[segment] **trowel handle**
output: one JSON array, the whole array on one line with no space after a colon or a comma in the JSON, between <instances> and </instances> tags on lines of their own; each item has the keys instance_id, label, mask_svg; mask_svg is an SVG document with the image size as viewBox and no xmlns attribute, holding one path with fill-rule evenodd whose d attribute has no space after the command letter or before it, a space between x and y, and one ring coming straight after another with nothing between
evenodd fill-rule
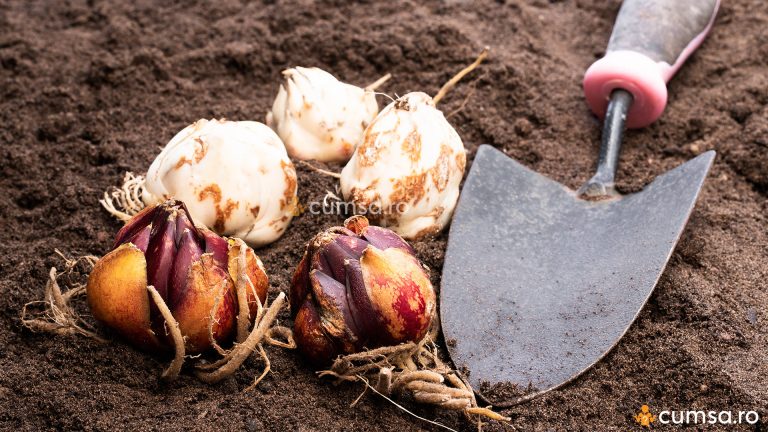
<instances>
[{"instance_id":1,"label":"trowel handle","mask_svg":"<svg viewBox=\"0 0 768 432\"><path fill-rule=\"evenodd\" d=\"M643 127L655 121L663 112L667 99L666 84L684 62L701 43L710 30L721 0L624 0L614 26L605 56L590 66L584 77L583 86L587 101L592 111L600 117L604 117L611 92L617 88L629 91L633 97L632 106L628 114L626 126L632 128Z\"/></svg>"}]
</instances>

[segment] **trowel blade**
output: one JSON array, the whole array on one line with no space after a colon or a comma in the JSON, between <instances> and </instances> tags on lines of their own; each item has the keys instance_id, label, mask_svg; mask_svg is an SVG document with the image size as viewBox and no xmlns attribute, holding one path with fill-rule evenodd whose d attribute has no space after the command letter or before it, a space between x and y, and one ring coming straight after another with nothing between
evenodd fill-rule
<instances>
[{"instance_id":1,"label":"trowel blade","mask_svg":"<svg viewBox=\"0 0 768 432\"><path fill-rule=\"evenodd\" d=\"M605 355L625 333L649 298L687 222L715 154L709 151L658 177L640 192L604 201L584 201L574 191L523 166L492 147L485 145L480 147L463 189L450 230L440 292L442 327L450 354L457 368L466 372L473 387L495 405L514 404L572 381ZM498 384L504 385L501 392L488 391Z\"/></svg>"}]
</instances>

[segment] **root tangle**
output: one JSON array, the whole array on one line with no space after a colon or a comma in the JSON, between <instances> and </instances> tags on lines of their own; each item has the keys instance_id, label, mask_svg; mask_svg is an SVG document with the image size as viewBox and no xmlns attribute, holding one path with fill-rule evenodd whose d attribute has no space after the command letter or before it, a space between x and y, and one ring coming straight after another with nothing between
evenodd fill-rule
<instances>
[{"instance_id":1,"label":"root tangle","mask_svg":"<svg viewBox=\"0 0 768 432\"><path fill-rule=\"evenodd\" d=\"M124 222L128 221L133 216L142 210L145 206L141 196L145 190L145 177L140 175L137 176L130 172L126 172L123 180L123 184L119 187L112 187L109 191L105 191L103 197L99 202L111 215Z\"/></svg>"},{"instance_id":2,"label":"root tangle","mask_svg":"<svg viewBox=\"0 0 768 432\"><path fill-rule=\"evenodd\" d=\"M49 271L49 277L45 287L44 300L28 302L24 305L21 312L21 321L24 326L35 332L43 332L62 335L67 334L79 334L102 342L106 341L95 332L93 327L83 320L81 316L71 307L71 300L85 293L85 283L71 280L78 264L82 263L87 271L91 270L98 258L94 256L85 256L75 259L68 258L56 249L57 254L63 258L65 262L63 272L59 273L56 267L52 267ZM60 278L66 278L68 289L63 293L59 283ZM35 305L42 305L42 311L34 313L28 310Z\"/></svg>"},{"instance_id":3,"label":"root tangle","mask_svg":"<svg viewBox=\"0 0 768 432\"><path fill-rule=\"evenodd\" d=\"M344 356L337 358L329 369L318 372L319 377L333 377L337 382L350 381L362 381L369 388L390 400L408 394L418 403L433 405L444 409L461 411L468 417L475 416L494 420L505 421L511 420L486 407L479 407L471 387L457 372L449 368L438 356L437 347L432 341L434 336L435 331L418 343L407 343L394 346L384 347Z\"/></svg>"}]
</instances>

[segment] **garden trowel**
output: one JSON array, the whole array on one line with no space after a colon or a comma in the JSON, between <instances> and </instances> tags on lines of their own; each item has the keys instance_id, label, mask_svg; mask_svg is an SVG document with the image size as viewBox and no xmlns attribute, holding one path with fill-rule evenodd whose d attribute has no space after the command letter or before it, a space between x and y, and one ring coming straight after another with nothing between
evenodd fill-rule
<instances>
[{"instance_id":1,"label":"garden trowel","mask_svg":"<svg viewBox=\"0 0 768 432\"><path fill-rule=\"evenodd\" d=\"M711 150L660 176L638 193L621 195L613 188L624 127L638 128L650 124L661 115L667 100L666 83L699 45L712 25L720 1L716 0L625 0L621 7L604 57L588 68L583 84L589 107L604 120L603 136L596 174L576 192L521 165L489 145L480 146L464 186L451 227L441 283L441 315L446 344L456 367L463 372L480 395L497 407L513 405L570 382L603 357L625 333L650 296L684 228L715 155Z\"/></svg>"}]
</instances>

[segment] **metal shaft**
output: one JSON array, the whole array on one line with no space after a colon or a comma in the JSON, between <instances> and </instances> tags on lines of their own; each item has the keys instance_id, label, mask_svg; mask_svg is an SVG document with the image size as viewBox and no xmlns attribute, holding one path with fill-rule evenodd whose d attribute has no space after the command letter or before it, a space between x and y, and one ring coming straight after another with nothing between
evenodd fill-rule
<instances>
[{"instance_id":1,"label":"metal shaft","mask_svg":"<svg viewBox=\"0 0 768 432\"><path fill-rule=\"evenodd\" d=\"M579 191L579 195L585 196L589 198L594 198L615 195L614 184L627 114L633 101L633 95L625 90L617 89L612 92L607 109L603 127L600 153L596 173Z\"/></svg>"}]
</instances>

